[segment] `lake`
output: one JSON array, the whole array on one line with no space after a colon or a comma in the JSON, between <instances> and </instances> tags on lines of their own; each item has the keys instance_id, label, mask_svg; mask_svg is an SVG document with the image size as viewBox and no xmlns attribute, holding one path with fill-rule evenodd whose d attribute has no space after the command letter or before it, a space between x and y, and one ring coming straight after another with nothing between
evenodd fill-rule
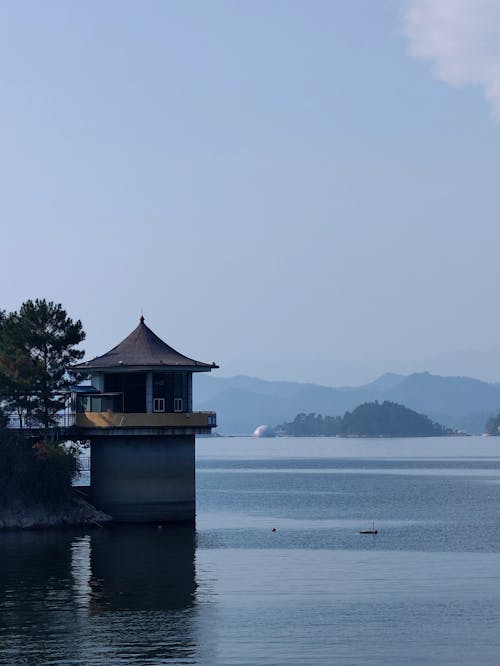
<instances>
[{"instance_id":1,"label":"lake","mask_svg":"<svg viewBox=\"0 0 500 666\"><path fill-rule=\"evenodd\" d=\"M500 647L500 438L453 437L420 439L201 438L197 440L197 527L193 528L145 526L2 533L0 539L0 664L37 666L198 664L203 666L240 665L480 665L498 664ZM378 535L359 535L375 523Z\"/></svg>"}]
</instances>

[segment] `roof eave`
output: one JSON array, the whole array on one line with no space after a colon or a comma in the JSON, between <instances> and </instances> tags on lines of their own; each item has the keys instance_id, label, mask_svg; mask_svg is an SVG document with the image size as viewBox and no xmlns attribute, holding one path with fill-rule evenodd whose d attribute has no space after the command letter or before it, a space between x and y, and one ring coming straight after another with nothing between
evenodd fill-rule
<instances>
[{"instance_id":1,"label":"roof eave","mask_svg":"<svg viewBox=\"0 0 500 666\"><path fill-rule=\"evenodd\" d=\"M208 372L214 369L220 368L215 364L195 364L191 365L185 364L173 364L159 363L161 364L139 365L127 365L123 364L111 365L81 365L69 367L67 371L75 373L83 373L95 371L121 371L132 370L137 371L160 370L184 370L192 372Z\"/></svg>"}]
</instances>

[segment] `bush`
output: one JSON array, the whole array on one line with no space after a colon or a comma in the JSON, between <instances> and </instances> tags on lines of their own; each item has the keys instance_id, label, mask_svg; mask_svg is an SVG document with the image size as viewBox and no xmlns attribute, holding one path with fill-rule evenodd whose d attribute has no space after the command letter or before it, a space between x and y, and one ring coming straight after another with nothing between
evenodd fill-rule
<instances>
[{"instance_id":1,"label":"bush","mask_svg":"<svg viewBox=\"0 0 500 666\"><path fill-rule=\"evenodd\" d=\"M60 443L56 442L42 441L34 443L20 434L6 429L0 429L0 504L6 506L16 501L27 502L46 502L57 504L65 501L72 492L72 481L78 471L76 449L67 449Z\"/></svg>"}]
</instances>

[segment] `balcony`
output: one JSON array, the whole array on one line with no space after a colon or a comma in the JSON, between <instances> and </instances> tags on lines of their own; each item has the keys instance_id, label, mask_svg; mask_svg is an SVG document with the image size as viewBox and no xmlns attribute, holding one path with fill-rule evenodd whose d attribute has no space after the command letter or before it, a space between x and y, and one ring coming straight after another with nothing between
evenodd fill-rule
<instances>
[{"instance_id":1,"label":"balcony","mask_svg":"<svg viewBox=\"0 0 500 666\"><path fill-rule=\"evenodd\" d=\"M18 418L11 417L8 422L7 427L14 429L22 429L25 436L35 439L53 436L76 440L98 437L140 435L157 436L211 434L213 428L217 426L216 412L166 413L128 413L105 411L107 412L72 412L60 413L53 419L54 423L47 429L39 422L31 418L25 419L21 425Z\"/></svg>"},{"instance_id":2,"label":"balcony","mask_svg":"<svg viewBox=\"0 0 500 666\"><path fill-rule=\"evenodd\" d=\"M132 413L110 412L84 412L75 414L74 426L85 429L121 429L154 428L188 430L198 432L210 432L212 427L216 427L216 412L168 413L163 412L155 413Z\"/></svg>"}]
</instances>

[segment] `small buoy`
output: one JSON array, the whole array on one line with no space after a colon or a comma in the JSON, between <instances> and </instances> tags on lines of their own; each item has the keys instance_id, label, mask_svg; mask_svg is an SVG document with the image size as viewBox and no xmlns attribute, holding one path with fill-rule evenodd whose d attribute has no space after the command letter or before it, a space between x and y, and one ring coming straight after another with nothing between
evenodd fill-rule
<instances>
[{"instance_id":1,"label":"small buoy","mask_svg":"<svg viewBox=\"0 0 500 666\"><path fill-rule=\"evenodd\" d=\"M276 528L273 527L272 530L272 532L276 532Z\"/></svg>"}]
</instances>

